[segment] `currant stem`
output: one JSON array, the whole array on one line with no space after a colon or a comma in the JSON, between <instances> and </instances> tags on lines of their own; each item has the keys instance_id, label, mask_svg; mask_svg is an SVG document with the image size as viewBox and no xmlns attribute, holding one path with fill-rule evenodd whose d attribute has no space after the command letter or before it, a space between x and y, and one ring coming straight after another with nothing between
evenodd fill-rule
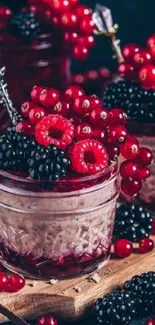
<instances>
[{"instance_id":1,"label":"currant stem","mask_svg":"<svg viewBox=\"0 0 155 325\"><path fill-rule=\"evenodd\" d=\"M0 68L0 91L1 103L6 109L9 115L13 125L17 125L22 119L22 117L17 111L15 107L14 107L12 102L9 96L7 88L7 84L4 83L4 78L6 70L6 69L7 68L4 67Z\"/></svg>"}]
</instances>

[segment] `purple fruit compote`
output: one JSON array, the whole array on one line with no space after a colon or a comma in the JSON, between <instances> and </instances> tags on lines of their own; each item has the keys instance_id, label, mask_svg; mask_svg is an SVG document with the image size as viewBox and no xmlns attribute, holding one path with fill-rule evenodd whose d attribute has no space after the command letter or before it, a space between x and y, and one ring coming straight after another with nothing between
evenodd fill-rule
<instances>
[{"instance_id":1,"label":"purple fruit compote","mask_svg":"<svg viewBox=\"0 0 155 325\"><path fill-rule=\"evenodd\" d=\"M23 121L23 115L18 113L9 98L4 82L5 68L0 70L0 93L3 103L9 114L14 126L7 129L0 138L0 254L2 264L9 269L34 278L55 278L62 279L81 275L102 267L109 260L112 239L117 199L119 192L117 160L120 152L125 156L127 163L139 156L139 145L136 139L131 143L131 138L125 128L126 116L122 110L113 110L109 112L101 106L99 98L92 96L86 96L83 89L77 86L70 86L63 95L53 88L35 87L31 93L31 100L34 105L27 116ZM121 182L122 190L131 195L137 194L141 188L142 183L138 176L133 178L125 176ZM119 145L120 130L124 139Z\"/></svg>"}]
</instances>

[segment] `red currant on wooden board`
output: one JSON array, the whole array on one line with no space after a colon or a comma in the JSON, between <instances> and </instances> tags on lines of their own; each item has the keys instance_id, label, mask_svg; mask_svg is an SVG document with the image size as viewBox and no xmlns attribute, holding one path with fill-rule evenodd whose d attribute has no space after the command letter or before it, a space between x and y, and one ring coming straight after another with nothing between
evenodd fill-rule
<instances>
[{"instance_id":1,"label":"red currant on wooden board","mask_svg":"<svg viewBox=\"0 0 155 325\"><path fill-rule=\"evenodd\" d=\"M119 239L121 240L116 241L114 245L114 252L117 257L119 257L123 258L127 257L131 255L133 249L133 245L132 244L129 240L123 239Z\"/></svg>"}]
</instances>

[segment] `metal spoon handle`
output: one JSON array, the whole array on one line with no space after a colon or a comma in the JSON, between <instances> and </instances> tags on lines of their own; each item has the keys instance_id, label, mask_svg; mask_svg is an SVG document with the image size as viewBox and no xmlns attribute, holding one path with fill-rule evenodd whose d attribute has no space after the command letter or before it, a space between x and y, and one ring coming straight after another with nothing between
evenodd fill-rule
<instances>
[{"instance_id":1,"label":"metal spoon handle","mask_svg":"<svg viewBox=\"0 0 155 325\"><path fill-rule=\"evenodd\" d=\"M7 308L1 304L0 305L0 313L8 318L8 320L12 321L15 325L29 325L26 321L18 316L12 312Z\"/></svg>"}]
</instances>

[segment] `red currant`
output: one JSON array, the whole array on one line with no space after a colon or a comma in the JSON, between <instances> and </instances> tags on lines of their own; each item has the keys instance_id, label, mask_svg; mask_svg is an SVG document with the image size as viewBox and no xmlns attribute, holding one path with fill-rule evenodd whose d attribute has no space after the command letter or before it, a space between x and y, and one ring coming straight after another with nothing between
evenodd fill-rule
<instances>
[{"instance_id":1,"label":"red currant","mask_svg":"<svg viewBox=\"0 0 155 325\"><path fill-rule=\"evenodd\" d=\"M134 80L135 78L135 71L133 65L129 64L131 63L124 62L120 64L118 68L118 72L121 77L131 80Z\"/></svg>"},{"instance_id":2,"label":"red currant","mask_svg":"<svg viewBox=\"0 0 155 325\"><path fill-rule=\"evenodd\" d=\"M42 120L42 118L46 116L47 115L44 109L39 107L35 107L31 109L29 113L29 118L30 122L32 125L36 125L38 122Z\"/></svg>"},{"instance_id":3,"label":"red currant","mask_svg":"<svg viewBox=\"0 0 155 325\"><path fill-rule=\"evenodd\" d=\"M70 101L66 100L67 99L63 99L59 101L54 107L53 112L54 114L58 114L63 116L65 117L69 117L71 112L71 105Z\"/></svg>"},{"instance_id":4,"label":"red currant","mask_svg":"<svg viewBox=\"0 0 155 325\"><path fill-rule=\"evenodd\" d=\"M117 108L115 108L111 110L110 109L109 116L108 124L114 126L118 126L123 125L125 124L127 120L127 116L125 112L121 109Z\"/></svg>"},{"instance_id":5,"label":"red currant","mask_svg":"<svg viewBox=\"0 0 155 325\"><path fill-rule=\"evenodd\" d=\"M74 102L73 103L73 107L74 111L80 115L84 116L87 112L88 114L92 109L90 97L86 96L81 96L77 98L76 98Z\"/></svg>"},{"instance_id":6,"label":"red currant","mask_svg":"<svg viewBox=\"0 0 155 325\"><path fill-rule=\"evenodd\" d=\"M91 126L87 123L83 123L78 126L77 127L75 133L76 134L76 138L79 140L91 139L93 136L93 131Z\"/></svg>"},{"instance_id":7,"label":"red currant","mask_svg":"<svg viewBox=\"0 0 155 325\"><path fill-rule=\"evenodd\" d=\"M144 65L151 62L152 59L150 53L146 50L138 50L140 51L136 53L133 57L133 63L136 68L139 68Z\"/></svg>"},{"instance_id":8,"label":"red currant","mask_svg":"<svg viewBox=\"0 0 155 325\"><path fill-rule=\"evenodd\" d=\"M154 243L152 239L148 238L143 238L139 243L139 252L142 253L147 253L151 251L154 247Z\"/></svg>"},{"instance_id":9,"label":"red currant","mask_svg":"<svg viewBox=\"0 0 155 325\"><path fill-rule=\"evenodd\" d=\"M114 245L114 252L117 257L123 258L127 257L131 255L133 249L133 245L132 244L129 240L125 239L121 239L117 241L116 241Z\"/></svg>"},{"instance_id":10,"label":"red currant","mask_svg":"<svg viewBox=\"0 0 155 325\"><path fill-rule=\"evenodd\" d=\"M74 100L78 97L85 95L85 93L83 89L79 86L73 85L74 86L70 86L65 92L66 97L69 99Z\"/></svg>"},{"instance_id":11,"label":"red currant","mask_svg":"<svg viewBox=\"0 0 155 325\"><path fill-rule=\"evenodd\" d=\"M16 126L16 130L17 134L19 132L23 132L27 135L31 135L30 136L34 134L34 128L30 123L29 121L25 120L26 121L19 122Z\"/></svg>"},{"instance_id":12,"label":"red currant","mask_svg":"<svg viewBox=\"0 0 155 325\"><path fill-rule=\"evenodd\" d=\"M113 144L109 143L107 147L106 147L110 160L115 161L120 154L120 150L119 146L117 146Z\"/></svg>"},{"instance_id":13,"label":"red currant","mask_svg":"<svg viewBox=\"0 0 155 325\"><path fill-rule=\"evenodd\" d=\"M155 325L155 318L149 318L145 323L145 325Z\"/></svg>"},{"instance_id":14,"label":"red currant","mask_svg":"<svg viewBox=\"0 0 155 325\"><path fill-rule=\"evenodd\" d=\"M22 289L25 285L25 279L19 275L17 274L12 274L14 275L10 276L8 284L9 292L17 292Z\"/></svg>"},{"instance_id":15,"label":"red currant","mask_svg":"<svg viewBox=\"0 0 155 325\"><path fill-rule=\"evenodd\" d=\"M58 325L58 323L56 319L50 316L45 316L47 317L40 317L37 321L37 325Z\"/></svg>"},{"instance_id":16,"label":"red currant","mask_svg":"<svg viewBox=\"0 0 155 325\"><path fill-rule=\"evenodd\" d=\"M87 16L86 16L82 18L80 25L80 31L85 34L90 34L88 35L92 34L95 28L95 25L92 19L91 15Z\"/></svg>"},{"instance_id":17,"label":"red currant","mask_svg":"<svg viewBox=\"0 0 155 325\"><path fill-rule=\"evenodd\" d=\"M152 229L152 233L155 234L155 217L153 217Z\"/></svg>"},{"instance_id":18,"label":"red currant","mask_svg":"<svg viewBox=\"0 0 155 325\"><path fill-rule=\"evenodd\" d=\"M124 47L122 51L124 57L126 61L126 62L130 62L131 63L133 59L134 54L138 52L139 52L140 48L138 45L134 44L128 44L125 46Z\"/></svg>"},{"instance_id":19,"label":"red currant","mask_svg":"<svg viewBox=\"0 0 155 325\"><path fill-rule=\"evenodd\" d=\"M6 6L0 6L0 20L6 20L10 19L10 18L12 15L12 11Z\"/></svg>"},{"instance_id":20,"label":"red currant","mask_svg":"<svg viewBox=\"0 0 155 325\"><path fill-rule=\"evenodd\" d=\"M107 132L104 130L99 128L95 128L94 130L93 128L93 138L97 140L102 143L106 143L108 138L107 136Z\"/></svg>"},{"instance_id":21,"label":"red currant","mask_svg":"<svg viewBox=\"0 0 155 325\"><path fill-rule=\"evenodd\" d=\"M60 18L57 16L52 16L51 23L52 21L52 23L55 27L59 27L60 25Z\"/></svg>"},{"instance_id":22,"label":"red currant","mask_svg":"<svg viewBox=\"0 0 155 325\"><path fill-rule=\"evenodd\" d=\"M122 143L126 140L128 136L128 132L124 126L119 126L115 128L110 128L108 131L108 141L112 143L116 143L117 144Z\"/></svg>"},{"instance_id":23,"label":"red currant","mask_svg":"<svg viewBox=\"0 0 155 325\"><path fill-rule=\"evenodd\" d=\"M147 41L147 46L150 52L152 58L155 59L155 35L153 35L149 37Z\"/></svg>"},{"instance_id":24,"label":"red currant","mask_svg":"<svg viewBox=\"0 0 155 325\"><path fill-rule=\"evenodd\" d=\"M78 44L74 46L73 51L73 55L75 59L82 61L86 59L87 59L87 58L89 54L88 47L87 47L83 44Z\"/></svg>"},{"instance_id":25,"label":"red currant","mask_svg":"<svg viewBox=\"0 0 155 325\"><path fill-rule=\"evenodd\" d=\"M123 178L133 177L137 175L138 169L137 164L132 161L125 161L121 164L120 169L120 174L122 177Z\"/></svg>"},{"instance_id":26,"label":"red currant","mask_svg":"<svg viewBox=\"0 0 155 325\"><path fill-rule=\"evenodd\" d=\"M98 70L99 76L100 78L105 79L106 79L110 77L110 73L109 69L105 68L101 68Z\"/></svg>"},{"instance_id":27,"label":"red currant","mask_svg":"<svg viewBox=\"0 0 155 325\"><path fill-rule=\"evenodd\" d=\"M3 292L6 288L7 290L8 282L8 278L6 274L5 274L0 271L0 292Z\"/></svg>"},{"instance_id":28,"label":"red currant","mask_svg":"<svg viewBox=\"0 0 155 325\"><path fill-rule=\"evenodd\" d=\"M71 9L71 5L69 0L52 0L51 2L52 8L57 14L62 13ZM49 4L50 6L50 1Z\"/></svg>"},{"instance_id":29,"label":"red currant","mask_svg":"<svg viewBox=\"0 0 155 325\"><path fill-rule=\"evenodd\" d=\"M95 42L94 36L92 35L87 35L85 36L81 37L83 36L78 37L78 41L79 43L84 45L88 48L92 48L94 46Z\"/></svg>"},{"instance_id":30,"label":"red currant","mask_svg":"<svg viewBox=\"0 0 155 325\"><path fill-rule=\"evenodd\" d=\"M129 136L127 140L121 145L120 150L122 156L126 159L132 159L136 157L139 152L139 145L138 141L135 137L131 136Z\"/></svg>"},{"instance_id":31,"label":"red currant","mask_svg":"<svg viewBox=\"0 0 155 325\"><path fill-rule=\"evenodd\" d=\"M43 89L43 87L41 86L34 86L31 92L31 98L37 105L39 102L39 100L40 94Z\"/></svg>"},{"instance_id":32,"label":"red currant","mask_svg":"<svg viewBox=\"0 0 155 325\"><path fill-rule=\"evenodd\" d=\"M69 0L69 1L72 7L73 6L77 6L79 2L79 0Z\"/></svg>"},{"instance_id":33,"label":"red currant","mask_svg":"<svg viewBox=\"0 0 155 325\"><path fill-rule=\"evenodd\" d=\"M60 19L61 23L64 28L70 29L74 28L77 24L78 20L77 21L77 17L74 13L70 12L67 12L62 14Z\"/></svg>"},{"instance_id":34,"label":"red currant","mask_svg":"<svg viewBox=\"0 0 155 325\"><path fill-rule=\"evenodd\" d=\"M23 116L26 117L30 116L29 115L30 110L36 105L32 102L30 101L26 101L28 102L24 102L21 107L21 111Z\"/></svg>"},{"instance_id":35,"label":"red currant","mask_svg":"<svg viewBox=\"0 0 155 325\"><path fill-rule=\"evenodd\" d=\"M94 110L98 108L102 107L102 103L101 99L97 96L95 95L91 95L90 97L91 101L91 106L93 111Z\"/></svg>"},{"instance_id":36,"label":"red currant","mask_svg":"<svg viewBox=\"0 0 155 325\"><path fill-rule=\"evenodd\" d=\"M72 83L83 84L84 82L84 76L81 74L75 74L77 75L73 75L72 79Z\"/></svg>"},{"instance_id":37,"label":"red currant","mask_svg":"<svg viewBox=\"0 0 155 325\"><path fill-rule=\"evenodd\" d=\"M143 180L147 179L150 175L150 171L148 167L139 167L138 170L138 177Z\"/></svg>"},{"instance_id":38,"label":"red currant","mask_svg":"<svg viewBox=\"0 0 155 325\"><path fill-rule=\"evenodd\" d=\"M155 65L151 64L148 64L144 66L140 69L139 74L139 80L144 88L147 89L152 89L150 88L154 89L155 87Z\"/></svg>"},{"instance_id":39,"label":"red currant","mask_svg":"<svg viewBox=\"0 0 155 325\"><path fill-rule=\"evenodd\" d=\"M48 88L50 89L42 89L42 91L41 91L39 99L41 104L45 107L48 108L53 108L55 104L59 101L59 98L60 96L58 91L52 88Z\"/></svg>"},{"instance_id":40,"label":"red currant","mask_svg":"<svg viewBox=\"0 0 155 325\"><path fill-rule=\"evenodd\" d=\"M98 73L96 70L89 70L85 75L86 80L91 81L89 82L94 81L95 81L99 78Z\"/></svg>"},{"instance_id":41,"label":"red currant","mask_svg":"<svg viewBox=\"0 0 155 325\"><path fill-rule=\"evenodd\" d=\"M89 115L89 119L92 124L98 127L103 127L107 125L107 123L109 115L109 111L107 109L103 108L97 108L93 110L92 110L90 114Z\"/></svg>"},{"instance_id":42,"label":"red currant","mask_svg":"<svg viewBox=\"0 0 155 325\"><path fill-rule=\"evenodd\" d=\"M65 32L64 37L65 41L67 41L71 44L75 44L78 40L78 34L75 32Z\"/></svg>"},{"instance_id":43,"label":"red currant","mask_svg":"<svg viewBox=\"0 0 155 325\"><path fill-rule=\"evenodd\" d=\"M79 5L76 9L76 13L77 17L83 19L84 16L90 16L92 14L92 10L86 6L84 5Z\"/></svg>"},{"instance_id":44,"label":"red currant","mask_svg":"<svg viewBox=\"0 0 155 325\"><path fill-rule=\"evenodd\" d=\"M136 156L136 161L139 166L146 166L150 165L153 161L153 155L151 150L145 147L141 147L139 151L137 158Z\"/></svg>"},{"instance_id":45,"label":"red currant","mask_svg":"<svg viewBox=\"0 0 155 325\"><path fill-rule=\"evenodd\" d=\"M121 180L121 188L123 192L127 195L132 196L130 197L135 196L138 194L142 187L142 183L140 179L136 178L138 179L132 178L125 178Z\"/></svg>"}]
</instances>

